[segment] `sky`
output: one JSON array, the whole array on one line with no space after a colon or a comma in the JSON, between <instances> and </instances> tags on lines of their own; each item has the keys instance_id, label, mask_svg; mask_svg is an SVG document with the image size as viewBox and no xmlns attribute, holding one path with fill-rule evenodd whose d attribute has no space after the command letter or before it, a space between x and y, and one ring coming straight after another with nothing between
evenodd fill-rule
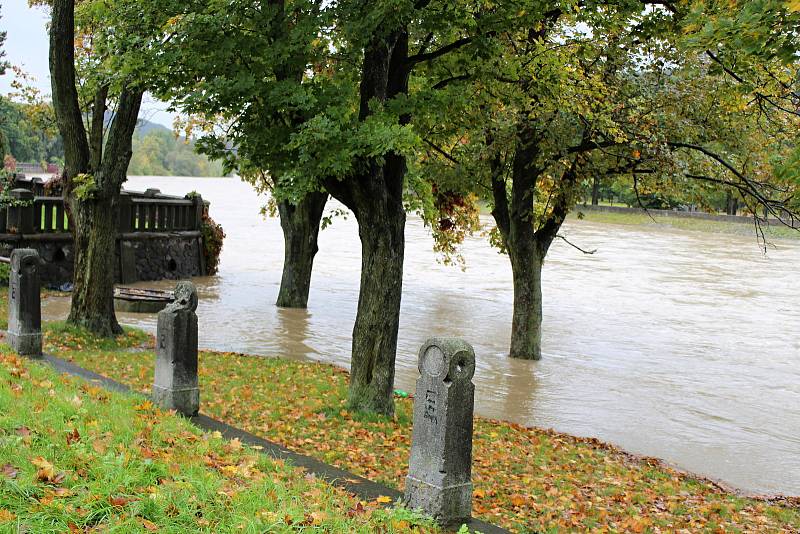
<instances>
[{"instance_id":1,"label":"sky","mask_svg":"<svg viewBox=\"0 0 800 534\"><path fill-rule=\"evenodd\" d=\"M28 8L28 0L0 0L0 31L7 31L7 37L4 47L6 58L12 65L19 66L35 79L31 83L45 95L51 94L48 60L48 36L46 26L49 21L49 11L42 7ZM146 96L139 118L144 118L171 128L174 114L166 112L167 105ZM7 70L5 75L0 77L0 94L4 95L11 91L11 83L13 79L13 71Z\"/></svg>"}]
</instances>

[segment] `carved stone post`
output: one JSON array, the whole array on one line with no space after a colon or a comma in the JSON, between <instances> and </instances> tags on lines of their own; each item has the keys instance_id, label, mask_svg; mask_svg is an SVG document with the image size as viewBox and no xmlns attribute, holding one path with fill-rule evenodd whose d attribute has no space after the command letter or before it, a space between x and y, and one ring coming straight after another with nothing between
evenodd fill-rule
<instances>
[{"instance_id":1,"label":"carved stone post","mask_svg":"<svg viewBox=\"0 0 800 534\"><path fill-rule=\"evenodd\" d=\"M177 283L175 291L175 300L158 314L156 367L153 388L153 401L164 409L173 409L186 416L197 415L199 408L198 363L198 322L196 312L198 299L195 287L191 282L183 281Z\"/></svg>"},{"instance_id":2,"label":"carved stone post","mask_svg":"<svg viewBox=\"0 0 800 534\"><path fill-rule=\"evenodd\" d=\"M420 348L418 365L421 375L417 381L414 411L412 442L408 476L406 480L405 501L409 508L418 509L433 517L444 527L467 520L471 517L472 488L471 475L474 398L474 386L471 381L475 370L475 357L473 348L463 340L448 338L431 338Z\"/></svg>"},{"instance_id":3,"label":"carved stone post","mask_svg":"<svg viewBox=\"0 0 800 534\"><path fill-rule=\"evenodd\" d=\"M14 249L11 254L11 270L9 282L9 298L8 341L12 348L19 354L34 357L40 357L42 353L40 286L39 267L41 262L38 252L32 249Z\"/></svg>"}]
</instances>

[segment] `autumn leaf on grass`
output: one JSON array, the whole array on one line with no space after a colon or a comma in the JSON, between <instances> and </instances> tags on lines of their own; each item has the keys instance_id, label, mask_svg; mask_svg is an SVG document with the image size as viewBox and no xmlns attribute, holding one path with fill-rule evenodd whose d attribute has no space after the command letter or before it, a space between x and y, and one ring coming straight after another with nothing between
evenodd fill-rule
<instances>
[{"instance_id":1,"label":"autumn leaf on grass","mask_svg":"<svg viewBox=\"0 0 800 534\"><path fill-rule=\"evenodd\" d=\"M112 506L119 507L123 507L132 502L140 500L137 498L121 496L116 497L109 497L108 501Z\"/></svg>"},{"instance_id":2,"label":"autumn leaf on grass","mask_svg":"<svg viewBox=\"0 0 800 534\"><path fill-rule=\"evenodd\" d=\"M67 432L66 435L66 441L68 446L72 445L74 443L78 442L80 439L80 435L77 429L73 429L71 432Z\"/></svg>"},{"instance_id":3,"label":"autumn leaf on grass","mask_svg":"<svg viewBox=\"0 0 800 534\"><path fill-rule=\"evenodd\" d=\"M141 521L143 525L147 530L151 531L155 531L159 530L159 527L154 523L146 519L142 518L141 517Z\"/></svg>"},{"instance_id":4,"label":"autumn leaf on grass","mask_svg":"<svg viewBox=\"0 0 800 534\"><path fill-rule=\"evenodd\" d=\"M6 477L13 479L17 477L19 470L10 464L5 464L0 470L0 474Z\"/></svg>"},{"instance_id":5,"label":"autumn leaf on grass","mask_svg":"<svg viewBox=\"0 0 800 534\"><path fill-rule=\"evenodd\" d=\"M351 518L357 515L365 513L365 509L363 504L359 500L359 502L355 503L357 504L351 508L347 511L346 515Z\"/></svg>"},{"instance_id":6,"label":"autumn leaf on grass","mask_svg":"<svg viewBox=\"0 0 800 534\"><path fill-rule=\"evenodd\" d=\"M63 481L65 477L64 473L56 473L53 465L42 457L36 457L30 461L34 466L38 468L37 475L37 480L48 483L59 484Z\"/></svg>"},{"instance_id":7,"label":"autumn leaf on grass","mask_svg":"<svg viewBox=\"0 0 800 534\"><path fill-rule=\"evenodd\" d=\"M526 504L526 501L524 497L520 495L513 495L510 500L513 506L517 506L518 507L522 506Z\"/></svg>"},{"instance_id":8,"label":"autumn leaf on grass","mask_svg":"<svg viewBox=\"0 0 800 534\"><path fill-rule=\"evenodd\" d=\"M138 411L148 411L152 410L154 406L152 402L148 400L147 400L137 405L133 408Z\"/></svg>"},{"instance_id":9,"label":"autumn leaf on grass","mask_svg":"<svg viewBox=\"0 0 800 534\"><path fill-rule=\"evenodd\" d=\"M4 522L8 522L12 521L16 519L15 515L9 511L4 509L0 509L0 523Z\"/></svg>"},{"instance_id":10,"label":"autumn leaf on grass","mask_svg":"<svg viewBox=\"0 0 800 534\"><path fill-rule=\"evenodd\" d=\"M387 504L393 502L393 498L386 496L382 495L378 497L374 500L378 503L383 504Z\"/></svg>"}]
</instances>

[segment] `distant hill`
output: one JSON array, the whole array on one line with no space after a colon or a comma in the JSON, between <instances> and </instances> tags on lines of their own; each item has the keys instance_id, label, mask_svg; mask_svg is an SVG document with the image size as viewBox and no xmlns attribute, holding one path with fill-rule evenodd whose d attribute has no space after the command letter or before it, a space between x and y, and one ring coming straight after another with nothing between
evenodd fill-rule
<instances>
[{"instance_id":1,"label":"distant hill","mask_svg":"<svg viewBox=\"0 0 800 534\"><path fill-rule=\"evenodd\" d=\"M223 175L221 163L209 160L206 156L194 152L194 141L186 141L185 137L176 138L172 130L160 124L141 119L133 137L133 154L128 171L128 175L175 176L197 176L206 177Z\"/></svg>"},{"instance_id":2,"label":"distant hill","mask_svg":"<svg viewBox=\"0 0 800 534\"><path fill-rule=\"evenodd\" d=\"M135 135L141 136L145 136L150 133L154 131L162 131L172 133L172 130L160 124L143 119L139 119L139 121L135 130Z\"/></svg>"}]
</instances>

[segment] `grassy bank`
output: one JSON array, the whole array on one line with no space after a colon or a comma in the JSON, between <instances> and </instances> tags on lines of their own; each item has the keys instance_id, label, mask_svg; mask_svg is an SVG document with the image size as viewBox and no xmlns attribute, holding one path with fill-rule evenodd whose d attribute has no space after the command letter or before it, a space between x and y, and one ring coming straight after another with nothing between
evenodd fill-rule
<instances>
[{"instance_id":1,"label":"grassy bank","mask_svg":"<svg viewBox=\"0 0 800 534\"><path fill-rule=\"evenodd\" d=\"M636 458L593 439L581 439L549 431L478 418L475 423L474 458L474 515L520 532L604 529L638 532L678 531L749 532L797 532L800 528L800 510L787 503L773 503L736 496L707 481L679 473L652 460ZM388 420L351 413L345 409L347 373L332 366L204 351L200 358L201 410L212 416L293 449L401 489L406 472L410 441L412 399L397 398L397 418ZM113 342L99 341L62 325L48 325L46 333L46 350L147 392L151 386L154 357L151 338L133 331Z\"/></svg>"},{"instance_id":2,"label":"grassy bank","mask_svg":"<svg viewBox=\"0 0 800 534\"><path fill-rule=\"evenodd\" d=\"M644 213L624 213L592 211L588 210L582 211L580 206L576 206L568 218L575 220L579 218L586 221L607 224L634 225L655 228L671 228L712 233L751 236L755 242L756 236L754 224L707 220L692 218L655 216L652 218ZM792 229L784 226L772 225L763 227L764 233L767 239L800 239L800 230Z\"/></svg>"},{"instance_id":3,"label":"grassy bank","mask_svg":"<svg viewBox=\"0 0 800 534\"><path fill-rule=\"evenodd\" d=\"M370 532L417 529L420 519L404 510L381 510L376 503L359 503L343 491L322 482L285 463L266 457L236 441L227 442L217 433L203 433L182 418L160 411L142 397L114 394L75 378L59 375L46 366L15 357L3 346L0 356L0 532L186 532L284 532L289 531ZM96 344L95 349L110 350L118 345ZM142 336L134 334L123 342L141 341ZM427 532L435 530L425 521L419 527Z\"/></svg>"}]
</instances>

